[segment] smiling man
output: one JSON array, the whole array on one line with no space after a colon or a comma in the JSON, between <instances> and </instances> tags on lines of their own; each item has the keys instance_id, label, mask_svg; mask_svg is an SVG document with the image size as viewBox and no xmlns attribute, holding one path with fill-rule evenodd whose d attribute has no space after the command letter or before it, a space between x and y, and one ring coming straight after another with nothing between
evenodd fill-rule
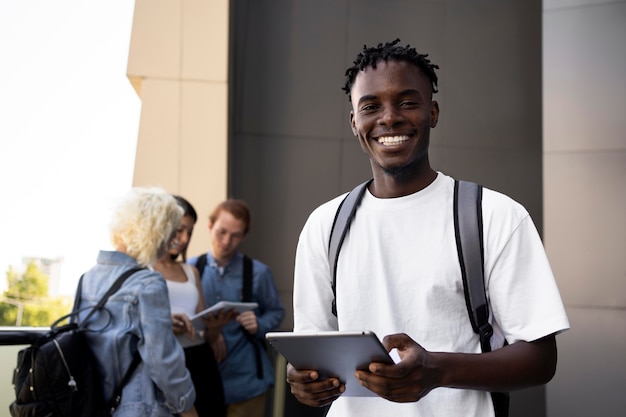
<instances>
[{"instance_id":1,"label":"smiling man","mask_svg":"<svg viewBox=\"0 0 626 417\"><path fill-rule=\"evenodd\" d=\"M328 416L393 417L440 416L506 416L507 405L495 407L490 392L506 392L548 382L554 375L557 359L555 336L570 326L539 235L526 209L508 197L484 187L482 197L482 215L486 296L491 308L491 352L482 353L479 337L474 333L468 317L461 269L458 259L453 215L454 179L430 167L428 153L431 129L436 127L441 110L432 95L437 92L437 66L413 48L399 46L398 41L365 48L346 72L345 90L353 107L349 118L354 135L370 160L373 178L365 192L341 248L337 266L335 299L328 253L330 235L335 216L345 194L319 206L309 217L299 239L296 257L294 292L294 331L371 330L382 337L387 350L397 349L401 360L394 365L372 363L366 371L356 371L354 381L339 381L335 378L321 379L315 369L296 369L289 364L286 377L297 400L312 407L332 404ZM374 393L375 397L344 397L345 383L360 383ZM336 300L336 313L330 308Z\"/></svg>"}]
</instances>

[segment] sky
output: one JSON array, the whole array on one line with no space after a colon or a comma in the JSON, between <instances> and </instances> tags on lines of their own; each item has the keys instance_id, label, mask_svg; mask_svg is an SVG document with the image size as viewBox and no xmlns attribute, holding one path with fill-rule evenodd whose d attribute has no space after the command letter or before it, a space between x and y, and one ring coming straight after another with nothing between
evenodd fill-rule
<instances>
[{"instance_id":1,"label":"sky","mask_svg":"<svg viewBox=\"0 0 626 417\"><path fill-rule=\"evenodd\" d=\"M0 292L6 288L6 272L10 264L20 269L23 256L63 258L60 293L73 295L78 277L94 264L99 249L110 249L107 229L111 209L117 198L131 188L141 104L126 75L134 5L133 0L0 0Z\"/></svg>"}]
</instances>

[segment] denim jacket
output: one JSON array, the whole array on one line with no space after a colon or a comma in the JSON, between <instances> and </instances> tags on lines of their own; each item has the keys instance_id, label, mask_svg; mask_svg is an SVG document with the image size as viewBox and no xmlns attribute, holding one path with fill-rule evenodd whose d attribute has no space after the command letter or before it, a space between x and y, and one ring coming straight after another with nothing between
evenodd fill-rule
<instances>
[{"instance_id":1,"label":"denim jacket","mask_svg":"<svg viewBox=\"0 0 626 417\"><path fill-rule=\"evenodd\" d=\"M131 362L135 351L139 351L142 361L123 390L121 402L115 413L115 417L166 417L190 409L195 400L195 391L189 374L185 366L184 353L173 333L166 283L161 274L146 268L131 275L118 292L111 296L105 306L107 311L94 314L88 324L87 340L99 363L102 374L105 400L110 399L114 389L123 377ZM122 252L101 251L98 256L97 264L83 276L80 308L95 305L113 283L123 272L138 265L134 259ZM89 308L79 313L79 323L88 314Z\"/></svg>"}]
</instances>

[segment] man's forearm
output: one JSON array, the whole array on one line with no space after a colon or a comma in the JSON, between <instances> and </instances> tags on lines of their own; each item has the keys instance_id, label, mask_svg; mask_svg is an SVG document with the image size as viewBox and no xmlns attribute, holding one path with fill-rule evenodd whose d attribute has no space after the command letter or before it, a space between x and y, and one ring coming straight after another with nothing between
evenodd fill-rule
<instances>
[{"instance_id":1,"label":"man's forearm","mask_svg":"<svg viewBox=\"0 0 626 417\"><path fill-rule=\"evenodd\" d=\"M431 352L432 366L441 371L440 386L456 388L482 390L495 392L502 391L510 391L547 383L554 376L557 360L556 336L552 335L533 342L518 342L488 353L478 354L446 353Z\"/></svg>"}]
</instances>

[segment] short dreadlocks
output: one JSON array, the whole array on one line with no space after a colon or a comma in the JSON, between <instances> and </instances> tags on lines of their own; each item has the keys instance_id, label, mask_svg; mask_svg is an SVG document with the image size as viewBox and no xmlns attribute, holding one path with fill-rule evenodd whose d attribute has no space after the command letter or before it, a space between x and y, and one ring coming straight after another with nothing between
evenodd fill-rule
<instances>
[{"instance_id":1,"label":"short dreadlocks","mask_svg":"<svg viewBox=\"0 0 626 417\"><path fill-rule=\"evenodd\" d=\"M434 70L440 67L433 64L427 59L428 55L418 53L416 49L407 44L405 47L399 46L395 46L400 42L400 38L395 40L384 44L380 43L377 47L368 47L364 44L363 52L359 53L352 66L345 71L346 81L342 90L348 95L348 99L351 100L350 93L358 72L363 70L369 67L376 68L377 63L381 61L405 61L416 65L430 80L433 94L438 91L437 84L438 78Z\"/></svg>"}]
</instances>

